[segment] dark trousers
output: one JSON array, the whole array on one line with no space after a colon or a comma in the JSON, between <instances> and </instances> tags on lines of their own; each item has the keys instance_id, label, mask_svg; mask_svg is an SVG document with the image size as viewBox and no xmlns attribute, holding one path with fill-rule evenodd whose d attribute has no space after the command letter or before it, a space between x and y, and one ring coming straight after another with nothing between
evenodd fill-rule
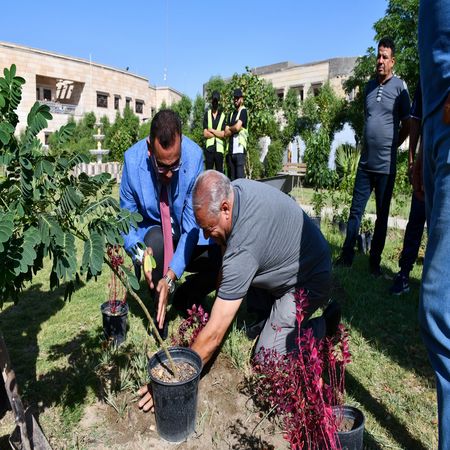
<instances>
[{"instance_id":1,"label":"dark trousers","mask_svg":"<svg viewBox=\"0 0 450 450\"><path fill-rule=\"evenodd\" d=\"M371 172L358 168L356 176L351 207L347 227L346 238L343 245L342 254L343 258L346 263L351 264L354 256L354 249L362 217L372 190L375 190L376 208L376 212L377 216L375 224L374 234L372 240L370 254L370 263L372 267L378 267L381 261L381 255L384 248L386 236L390 205L395 181L395 174L384 174Z\"/></svg>"},{"instance_id":2,"label":"dark trousers","mask_svg":"<svg viewBox=\"0 0 450 450\"><path fill-rule=\"evenodd\" d=\"M407 226L405 232L402 251L399 263L401 271L404 275L409 275L417 258L426 219L425 202L418 199L413 192L411 202L411 206Z\"/></svg>"},{"instance_id":3,"label":"dark trousers","mask_svg":"<svg viewBox=\"0 0 450 450\"><path fill-rule=\"evenodd\" d=\"M214 151L205 150L205 168L206 170L210 170L215 168L215 170L220 172L223 173L223 153L218 152L214 150Z\"/></svg>"},{"instance_id":4,"label":"dark trousers","mask_svg":"<svg viewBox=\"0 0 450 450\"><path fill-rule=\"evenodd\" d=\"M244 152L239 154L227 154L227 158L229 173L229 177L231 181L240 178L245 178L245 166L246 156Z\"/></svg>"},{"instance_id":5,"label":"dark trousers","mask_svg":"<svg viewBox=\"0 0 450 450\"><path fill-rule=\"evenodd\" d=\"M221 252L219 246L215 245L205 246L196 246L192 255L191 259L186 268L186 272L192 272L192 274L186 277L186 281L177 289L173 297L173 304L176 309L180 311L183 315L187 315L187 309L192 307L193 304L199 305L208 294L216 289L217 285L218 275L221 265ZM145 245L152 248L153 253L156 263L156 267L152 272L152 277L155 288L150 292L154 307L157 308L156 288L158 283L163 276L164 256L164 242L162 230L160 226L155 226L150 229L145 236L144 241ZM167 335L167 321L163 330L159 330L162 335ZM156 311L152 311L152 316L156 317ZM174 248L176 248L176 242L174 242Z\"/></svg>"}]
</instances>

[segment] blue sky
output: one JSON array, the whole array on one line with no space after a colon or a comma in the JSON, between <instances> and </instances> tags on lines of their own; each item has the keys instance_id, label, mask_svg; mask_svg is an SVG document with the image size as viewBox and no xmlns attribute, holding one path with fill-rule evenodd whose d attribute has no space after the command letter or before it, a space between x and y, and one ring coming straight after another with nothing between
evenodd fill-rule
<instances>
[{"instance_id":1,"label":"blue sky","mask_svg":"<svg viewBox=\"0 0 450 450\"><path fill-rule=\"evenodd\" d=\"M314 1L296 0L247 0L218 2L201 0L132 0L116 2L78 0L74 2L48 0L43 1L20 1L2 3L2 25L0 29L0 40L87 59L91 56L93 61L121 68L129 67L130 71L148 78L151 84L159 86L169 85L193 98L202 91L202 85L213 75L228 77L235 73L243 73L245 66L254 67L290 60L299 64L341 56L356 56L364 54L367 48L374 44L374 22L385 15L387 0L358 1L352 0L318 0Z\"/></svg>"}]
</instances>

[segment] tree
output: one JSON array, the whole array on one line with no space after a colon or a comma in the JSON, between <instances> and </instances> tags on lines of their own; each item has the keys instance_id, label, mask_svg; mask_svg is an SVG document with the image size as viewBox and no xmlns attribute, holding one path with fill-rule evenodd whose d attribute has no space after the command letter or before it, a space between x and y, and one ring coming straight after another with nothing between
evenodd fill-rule
<instances>
[{"instance_id":1,"label":"tree","mask_svg":"<svg viewBox=\"0 0 450 450\"><path fill-rule=\"evenodd\" d=\"M192 117L192 121L190 133L190 136L200 147L205 148L205 140L203 136L203 120L206 106L205 101L203 97L198 94L194 102Z\"/></svg>"},{"instance_id":2,"label":"tree","mask_svg":"<svg viewBox=\"0 0 450 450\"><path fill-rule=\"evenodd\" d=\"M281 133L281 137L284 147L287 147L297 134L298 132L299 106L298 94L296 90L290 87L283 101L282 107L284 119L285 123Z\"/></svg>"},{"instance_id":3,"label":"tree","mask_svg":"<svg viewBox=\"0 0 450 450\"><path fill-rule=\"evenodd\" d=\"M48 106L35 103L28 115L24 138L20 141L13 135L18 122L16 111L21 99L22 86L25 82L23 78L16 76L16 68L13 64L10 69L4 69L4 77L0 79L0 164L6 165L6 175L0 182L0 256L3 266L0 276L0 303L9 298L16 300L25 282L31 280L34 274L43 267L43 259L50 256L51 262L50 284L52 289L62 282L66 282L66 297L74 290L74 282L81 276L94 277L101 272L105 258L105 245L123 245L122 233L126 233L141 217L137 214L121 210L117 202L111 195L112 181L109 174L101 174L91 178L82 173L78 178L73 175L74 165L90 160L84 154L72 154L63 150L56 157L52 152L46 153L37 137L38 133L46 128L52 117ZM76 124L70 122L54 133L55 142L63 149L65 142L70 139ZM124 283L138 289L139 285L133 271L123 267L127 277ZM77 259L76 238L84 242L84 250L81 260Z\"/></svg>"},{"instance_id":4,"label":"tree","mask_svg":"<svg viewBox=\"0 0 450 450\"><path fill-rule=\"evenodd\" d=\"M171 105L170 109L174 111L180 116L182 127L183 134L189 134L191 121L192 101L187 95L183 95L181 99L177 102Z\"/></svg>"}]
</instances>

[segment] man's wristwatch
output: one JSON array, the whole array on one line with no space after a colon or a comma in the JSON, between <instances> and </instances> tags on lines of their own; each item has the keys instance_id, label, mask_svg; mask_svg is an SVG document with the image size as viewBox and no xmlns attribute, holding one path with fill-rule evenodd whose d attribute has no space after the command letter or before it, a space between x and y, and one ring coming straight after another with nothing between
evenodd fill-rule
<instances>
[{"instance_id":1,"label":"man's wristwatch","mask_svg":"<svg viewBox=\"0 0 450 450\"><path fill-rule=\"evenodd\" d=\"M175 288L175 284L171 277L170 276L166 274L163 278L164 278L168 285L170 295L171 294L174 292Z\"/></svg>"}]
</instances>

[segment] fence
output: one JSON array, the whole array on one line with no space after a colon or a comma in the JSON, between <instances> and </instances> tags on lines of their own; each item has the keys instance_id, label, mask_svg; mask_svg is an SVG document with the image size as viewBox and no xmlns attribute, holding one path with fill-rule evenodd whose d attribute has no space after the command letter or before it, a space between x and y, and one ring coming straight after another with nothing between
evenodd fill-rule
<instances>
[{"instance_id":1,"label":"fence","mask_svg":"<svg viewBox=\"0 0 450 450\"><path fill-rule=\"evenodd\" d=\"M98 175L98 174L106 172L111 174L111 177L116 180L117 183L120 183L121 179L122 169L122 163L114 162L102 163L93 162L89 163L83 163L76 166L73 173L77 176L84 172L85 173L90 176Z\"/></svg>"}]
</instances>

